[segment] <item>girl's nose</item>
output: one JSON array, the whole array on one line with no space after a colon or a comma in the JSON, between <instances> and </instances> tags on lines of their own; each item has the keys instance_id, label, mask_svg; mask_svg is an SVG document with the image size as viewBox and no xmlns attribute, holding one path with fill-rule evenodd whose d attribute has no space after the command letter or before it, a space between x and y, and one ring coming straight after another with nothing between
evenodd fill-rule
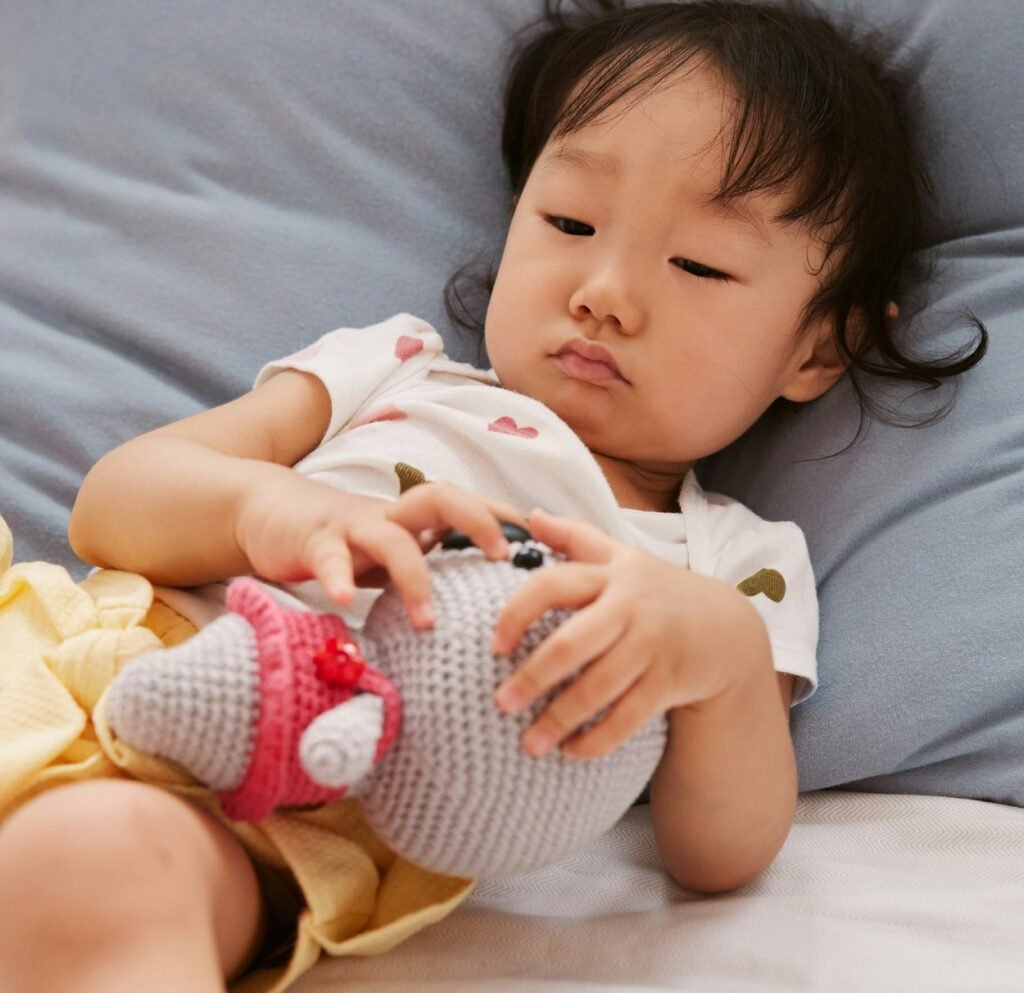
<instances>
[{"instance_id":1,"label":"girl's nose","mask_svg":"<svg viewBox=\"0 0 1024 993\"><path fill-rule=\"evenodd\" d=\"M613 323L618 332L629 335L637 333L642 327L643 313L637 288L623 266L608 265L586 274L570 298L569 309L572 316L580 320L592 318L599 323Z\"/></svg>"}]
</instances>

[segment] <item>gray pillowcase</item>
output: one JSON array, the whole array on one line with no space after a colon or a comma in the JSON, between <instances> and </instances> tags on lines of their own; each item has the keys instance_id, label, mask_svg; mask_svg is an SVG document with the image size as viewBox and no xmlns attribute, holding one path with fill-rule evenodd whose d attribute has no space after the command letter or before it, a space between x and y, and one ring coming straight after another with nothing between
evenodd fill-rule
<instances>
[{"instance_id":1,"label":"gray pillowcase","mask_svg":"<svg viewBox=\"0 0 1024 993\"><path fill-rule=\"evenodd\" d=\"M87 3L30 4L0 0L0 449L0 510L14 530L18 558L46 558L84 572L66 545L66 517L83 474L105 451L147 429L222 402L248 389L260 365L342 324L365 325L402 310L419 314L448 335L457 358L476 358L475 342L449 334L440 297L450 272L481 248L499 247L507 203L499 154L501 69L508 35L536 11L534 0L446 3L309 0L300 4L183 0L172 3L108 0L100 14Z\"/></svg>"},{"instance_id":2,"label":"gray pillowcase","mask_svg":"<svg viewBox=\"0 0 1024 993\"><path fill-rule=\"evenodd\" d=\"M341 324L368 324L405 309L438 325L457 358L478 359L477 342L454 332L444 317L440 290L453 269L476 254L499 249L509 204L498 152L501 78L510 34L540 11L540 0L463 0L456 2L305 0L301 4L107 1L100 17L88 4L0 2L0 465L0 511L13 526L18 558L60 561L84 575L64 539L68 510L83 473L104 452L144 430L226 400L248 388L261 364ZM1022 586L1022 421L1016 381L1022 370L1022 141L1016 115L1024 25L1015 0L991 0L983 7L910 0L861 0L852 7L902 37L926 94L928 136L945 218L933 234L945 269L921 326L942 329L957 306L971 306L992 331L992 355L965 380L955 412L937 427L913 432L874 427L865 443L835 460L798 462L842 447L856 420L847 390L838 390L795 417L775 418L701 469L705 484L739 496L765 516L795 520L805 528L818 573L823 616L819 692L793 715L804 789L854 782L872 789L948 793L1024 803L1021 766L1024 614L1010 599ZM938 345L961 340L961 327L939 334Z\"/></svg>"},{"instance_id":3,"label":"gray pillowcase","mask_svg":"<svg viewBox=\"0 0 1024 993\"><path fill-rule=\"evenodd\" d=\"M949 417L934 426L910 430L873 424L864 443L833 459L807 461L842 449L857 430L851 390L840 388L796 414L775 410L740 441L701 468L704 485L738 497L767 518L794 518L806 531L821 599L820 685L816 694L792 713L803 790L840 784L886 792L937 793L1024 804L1024 558L1024 174L1024 139L1018 102L1024 86L1024 11L1016 0L991 0L983 5L866 0L860 6L904 39L903 58L919 78L929 165L936 185L941 217L931 232L939 271L917 322L922 348L936 355L971 339L970 328L956 315L967 307L986 324L991 336L989 355L960 383L959 397ZM901 387L879 394L911 413L926 410L935 402Z\"/></svg>"}]
</instances>

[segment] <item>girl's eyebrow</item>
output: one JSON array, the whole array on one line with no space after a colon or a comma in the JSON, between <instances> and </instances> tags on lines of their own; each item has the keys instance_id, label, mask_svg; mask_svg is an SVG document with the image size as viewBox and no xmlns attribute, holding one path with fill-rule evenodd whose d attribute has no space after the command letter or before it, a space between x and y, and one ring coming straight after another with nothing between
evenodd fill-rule
<instances>
[{"instance_id":1,"label":"girl's eyebrow","mask_svg":"<svg viewBox=\"0 0 1024 993\"><path fill-rule=\"evenodd\" d=\"M545 171L553 171L563 167L578 168L592 175L616 178L621 175L621 165L617 157L610 154L577 146L556 143L539 167ZM754 209L744 198L734 198L722 199L713 197L701 200L701 206L726 221L740 224L758 241L770 248L773 244L769 225L764 213Z\"/></svg>"},{"instance_id":2,"label":"girl's eyebrow","mask_svg":"<svg viewBox=\"0 0 1024 993\"><path fill-rule=\"evenodd\" d=\"M712 198L704 201L704 206L725 220L739 223L766 246L771 247L773 243L768 222L763 213L754 209L743 198L729 199Z\"/></svg>"},{"instance_id":3,"label":"girl's eyebrow","mask_svg":"<svg viewBox=\"0 0 1024 993\"><path fill-rule=\"evenodd\" d=\"M542 167L546 169L556 168L562 164L578 168L594 175L602 175L617 177L621 174L621 167L617 158L609 154L577 147L571 147L563 144L553 146L552 152L545 160Z\"/></svg>"}]
</instances>

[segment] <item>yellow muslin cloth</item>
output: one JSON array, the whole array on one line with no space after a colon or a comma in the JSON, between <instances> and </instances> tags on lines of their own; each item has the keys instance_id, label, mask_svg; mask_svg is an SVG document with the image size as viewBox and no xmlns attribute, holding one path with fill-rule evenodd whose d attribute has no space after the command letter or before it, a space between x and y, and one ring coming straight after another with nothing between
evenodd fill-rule
<instances>
[{"instance_id":1,"label":"yellow muslin cloth","mask_svg":"<svg viewBox=\"0 0 1024 993\"><path fill-rule=\"evenodd\" d=\"M313 810L275 814L259 825L235 824L222 817L215 796L177 767L137 752L115 739L103 718L103 692L120 667L140 652L172 646L191 636L196 629L171 607L155 598L151 585L140 575L109 570L97 571L77 585L60 566L41 562L13 564L13 541L7 525L0 516L0 821L36 794L67 783L97 777L133 778L163 787L202 806L232 829L257 865L268 867L289 881L298 905L297 938L287 965L250 972L231 986L233 993L279 993L326 952L337 956L379 954L452 911L470 893L473 881L432 874L395 855L374 834L361 815L358 800L351 799Z\"/></svg>"}]
</instances>

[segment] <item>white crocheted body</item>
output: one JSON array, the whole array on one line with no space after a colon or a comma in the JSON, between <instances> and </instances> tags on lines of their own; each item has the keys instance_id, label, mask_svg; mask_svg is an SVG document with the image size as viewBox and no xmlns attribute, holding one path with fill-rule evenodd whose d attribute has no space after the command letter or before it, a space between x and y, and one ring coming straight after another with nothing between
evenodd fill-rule
<instances>
[{"instance_id":1,"label":"white crocheted body","mask_svg":"<svg viewBox=\"0 0 1024 993\"><path fill-rule=\"evenodd\" d=\"M138 750L173 760L214 789L227 790L235 787L243 780L256 737L260 678L256 638L247 620L235 614L226 614L203 629L200 635L166 651L149 653L132 660L111 684L106 701L107 718L119 737Z\"/></svg>"},{"instance_id":2,"label":"white crocheted body","mask_svg":"<svg viewBox=\"0 0 1024 993\"><path fill-rule=\"evenodd\" d=\"M658 716L615 752L599 759L568 760L555 751L538 760L525 752L520 741L525 730L562 687L552 691L522 714L511 716L498 709L493 699L496 688L568 614L551 611L533 625L512 657L495 658L489 648L495 620L508 597L532 573L509 563L487 561L477 549L433 552L429 556L436 622L433 630L416 631L407 622L402 598L390 588L379 598L360 636L366 656L393 680L403 701L402 731L391 752L360 785L359 793L367 819L383 840L408 859L435 871L467 877L495 877L528 871L558 860L611 827L642 791L662 755L667 735L667 719Z\"/></svg>"}]
</instances>

